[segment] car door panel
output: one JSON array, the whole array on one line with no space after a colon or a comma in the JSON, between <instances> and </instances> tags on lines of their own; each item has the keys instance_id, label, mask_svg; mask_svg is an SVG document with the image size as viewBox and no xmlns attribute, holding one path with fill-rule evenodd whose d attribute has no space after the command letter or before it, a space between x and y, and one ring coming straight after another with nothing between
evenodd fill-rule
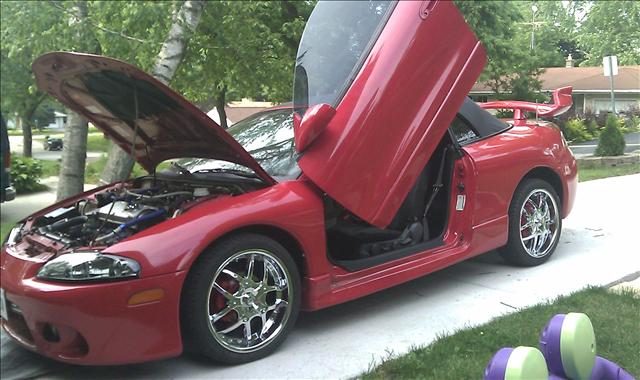
<instances>
[{"instance_id":1,"label":"car door panel","mask_svg":"<svg viewBox=\"0 0 640 380\"><path fill-rule=\"evenodd\" d=\"M336 112L323 131L304 152L298 163L308 178L343 206L364 220L380 228L389 224L424 166L428 161L468 92L480 74L486 61L484 50L452 2L435 2L427 8L422 2L400 1L396 6L358 73L336 108Z\"/></svg>"}]
</instances>

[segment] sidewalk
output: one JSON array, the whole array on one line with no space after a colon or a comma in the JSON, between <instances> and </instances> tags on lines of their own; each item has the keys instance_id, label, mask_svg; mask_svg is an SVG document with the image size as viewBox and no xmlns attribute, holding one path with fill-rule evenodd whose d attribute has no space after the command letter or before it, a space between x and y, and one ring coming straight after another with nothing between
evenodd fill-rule
<instances>
[{"instance_id":1,"label":"sidewalk","mask_svg":"<svg viewBox=\"0 0 640 380\"><path fill-rule=\"evenodd\" d=\"M2 203L1 210L1 217L3 221L17 221L29 215L54 203L56 199L56 190L59 179L57 176L40 179L40 183L46 185L49 189L45 191L29 194L23 194L19 195L13 200L8 202ZM96 187L96 185L88 184L84 184L84 190L86 191Z\"/></svg>"}]
</instances>

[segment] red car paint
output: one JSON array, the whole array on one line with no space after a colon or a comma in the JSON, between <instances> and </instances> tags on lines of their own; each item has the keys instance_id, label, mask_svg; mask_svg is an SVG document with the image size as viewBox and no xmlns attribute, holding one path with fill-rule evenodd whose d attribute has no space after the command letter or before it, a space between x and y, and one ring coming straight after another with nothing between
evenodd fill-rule
<instances>
[{"instance_id":1,"label":"red car paint","mask_svg":"<svg viewBox=\"0 0 640 380\"><path fill-rule=\"evenodd\" d=\"M451 106L462 102L480 74L486 61L484 50L451 2L442 2L432 7L427 20L413 22L421 12L422 2L400 1L356 78L340 103L326 129L305 151L299 162L303 172L334 199L355 214L372 224L383 227L389 224L456 113L458 108ZM372 131L371 125L387 125L388 129L382 128ZM447 38L447 43L443 44L439 38ZM370 189L363 194L362 188Z\"/></svg>"},{"instance_id":2,"label":"red car paint","mask_svg":"<svg viewBox=\"0 0 640 380\"><path fill-rule=\"evenodd\" d=\"M203 250L225 236L242 231L258 232L278 240L301 265L303 280L303 309L316 310L360 297L422 276L503 245L507 239L507 211L516 187L525 176L533 174L547 176L559 184L563 217L571 211L577 183L576 164L559 131L549 123L527 121L506 131L463 147L463 156L456 162L450 185L453 192L449 202L449 218L442 246L352 273L333 264L328 259L322 196L325 191L346 201L365 218L378 225L386 225L441 137L470 85L480 72L485 56L466 30L466 26L452 27L462 20L449 1L426 7L416 2L400 2L368 59L325 130L309 145L301 162L304 173L299 179L274 184L261 190L237 196L219 197L196 204L187 212L158 224L107 248L103 252L129 257L139 262L142 269L140 278L116 282L81 284L52 283L35 279L35 275L49 254L26 256L20 246L3 246L0 254L2 273L1 284L10 302L18 306L24 315L24 323L3 320L3 326L12 337L26 347L54 359L77 364L123 364L175 356L183 352L179 317L180 293L187 274ZM442 40L433 47L446 50L449 39L462 42L463 49L442 51L452 62L424 60L424 52L413 47L413 34L439 32ZM162 288L166 296L158 301L129 306L126 301L141 290ZM392 137L382 129L364 137L360 126L366 121L374 125L406 125L406 130ZM59 203L26 219L27 227L34 218L107 188L103 187ZM45 324L59 326L60 342L51 342L43 339ZM432 64L451 71L442 81L425 67ZM384 168L384 179L372 179L366 164ZM385 100L395 108L407 103L407 109L381 114ZM456 192L466 195L467 202L462 210L456 211ZM381 46L392 46L398 50L395 59L382 51ZM422 102L406 102L407 93L415 94ZM418 77L397 71L409 70L415 64ZM348 155L348 148L359 149L361 155ZM402 177L388 174L395 168L401 171ZM249 162L242 148L235 150ZM25 328L33 338L25 341ZM216 130L219 139L229 140Z\"/></svg>"},{"instance_id":3,"label":"red car paint","mask_svg":"<svg viewBox=\"0 0 640 380\"><path fill-rule=\"evenodd\" d=\"M124 150L131 154L134 134L136 145L134 155L137 162L148 171L152 171L158 164L164 160L192 155L219 159L237 163L249 167L268 183L275 183L271 178L253 158L228 133L194 105L171 89L138 68L115 59L79 53L54 53L45 54L37 59L32 66L39 87L91 121ZM96 96L83 87L78 76L101 72L105 70L123 75L130 81L141 82L140 95L124 100L128 109L108 110L96 100ZM133 114L145 114L152 106L156 112L161 107L164 117L148 123L139 123L132 132L127 121L109 116L109 112L129 113L129 117L133 118ZM152 101L146 107L142 97L151 89L157 91L148 96Z\"/></svg>"},{"instance_id":4,"label":"red car paint","mask_svg":"<svg viewBox=\"0 0 640 380\"><path fill-rule=\"evenodd\" d=\"M514 109L514 120L526 120L525 111L536 113L537 116L544 117L551 117L559 115L567 111L572 105L572 86L567 86L553 91L552 98L554 104L542 104L520 101L495 101L483 103L480 106L485 109Z\"/></svg>"}]
</instances>

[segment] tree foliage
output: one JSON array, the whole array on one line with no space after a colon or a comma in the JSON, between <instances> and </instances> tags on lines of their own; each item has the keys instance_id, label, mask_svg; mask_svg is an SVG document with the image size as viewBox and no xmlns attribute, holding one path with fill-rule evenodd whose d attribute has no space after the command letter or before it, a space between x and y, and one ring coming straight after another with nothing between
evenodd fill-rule
<instances>
[{"instance_id":1,"label":"tree foliage","mask_svg":"<svg viewBox=\"0 0 640 380\"><path fill-rule=\"evenodd\" d=\"M609 114L606 120L605 128L600 137L595 153L596 156L616 156L623 155L626 144L624 137L620 129L618 118L614 114Z\"/></svg>"},{"instance_id":2,"label":"tree foliage","mask_svg":"<svg viewBox=\"0 0 640 380\"><path fill-rule=\"evenodd\" d=\"M537 63L532 57L528 48L518 41L518 27L516 23L524 20L521 9L516 2L490 1L474 2L470 1L456 0L457 6L486 49L488 57L488 62L480 79L482 81L487 81L494 92L499 93L511 92L510 97L524 99L531 98L534 91L540 87L537 77L539 70Z\"/></svg>"},{"instance_id":3,"label":"tree foliage","mask_svg":"<svg viewBox=\"0 0 640 380\"><path fill-rule=\"evenodd\" d=\"M457 5L486 48L489 60L481 79L487 81L496 93L507 93L509 98L540 100L536 99L540 84L537 78L541 67L562 66L568 54L583 65L601 65L603 55L617 54L620 64L640 64L640 3L629 1L527 1L517 2L456 0ZM60 50L97 53L124 60L150 72L183 1L88 1L82 3L87 17L77 18L78 1L1 1L1 45L0 52L2 80L0 87L3 114L7 116L19 115L25 127L25 154L30 153L30 131L43 104L51 102L44 93L37 90L31 68L31 62L44 52ZM204 109L215 105L221 111L228 100L246 97L276 102L291 100L291 80L295 55L301 33L314 5L315 0L249 1L216 0L206 2L197 31L190 37L183 61L169 84ZM535 37L534 50L529 46L532 30ZM531 5L538 7L534 16Z\"/></svg>"},{"instance_id":4,"label":"tree foliage","mask_svg":"<svg viewBox=\"0 0 640 380\"><path fill-rule=\"evenodd\" d=\"M587 52L587 58L582 64L586 66L601 66L603 57L609 55L616 55L620 65L640 65L640 2L634 1L598 1L590 3L590 7L584 21L579 28L579 44L582 49Z\"/></svg>"}]
</instances>

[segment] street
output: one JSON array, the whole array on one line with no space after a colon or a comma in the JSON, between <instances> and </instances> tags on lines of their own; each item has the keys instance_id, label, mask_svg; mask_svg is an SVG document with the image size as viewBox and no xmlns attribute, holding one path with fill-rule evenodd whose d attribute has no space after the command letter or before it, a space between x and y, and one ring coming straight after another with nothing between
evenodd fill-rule
<instances>
[{"instance_id":1,"label":"street","mask_svg":"<svg viewBox=\"0 0 640 380\"><path fill-rule=\"evenodd\" d=\"M269 357L253 363L230 367L223 367L184 355L178 358L134 365L107 367L80 367L64 365L30 354L2 338L2 378L42 375L57 379L80 378L308 378L346 378L356 376L391 353L395 355L406 353L411 347L426 345L442 334L485 322L493 318L590 285L606 285L628 275L640 276L640 257L635 252L638 243L636 215L640 214L640 202L630 201L640 188L640 174L580 183L574 211L564 222L562 237L554 257L547 264L533 268L518 268L505 265L495 252L458 264L445 270L364 298L317 312L302 314L294 330L282 347ZM32 198L31 207L41 206Z\"/></svg>"},{"instance_id":2,"label":"street","mask_svg":"<svg viewBox=\"0 0 640 380\"><path fill-rule=\"evenodd\" d=\"M61 158L62 151L44 151L42 143L45 137L41 135L35 135L33 138L33 157L38 159L55 161ZM598 140L592 140L586 142L578 143L571 145L570 148L576 157L580 158L593 155L597 147ZM640 149L640 132L633 132L625 135L626 146L625 153L630 153ZM9 136L11 151L15 153L21 154L23 143L23 136ZM87 160L91 162L99 159L102 154L101 152L87 152Z\"/></svg>"},{"instance_id":3,"label":"street","mask_svg":"<svg viewBox=\"0 0 640 380\"><path fill-rule=\"evenodd\" d=\"M32 150L33 158L44 160L55 161L60 160L62 155L62 151L46 151L43 147L44 135L33 135ZM12 153L22 154L23 144L23 136L9 136L10 145ZM103 153L99 152L87 152L87 161L90 162L98 160ZM56 137L62 137L62 135L56 135Z\"/></svg>"},{"instance_id":4,"label":"street","mask_svg":"<svg viewBox=\"0 0 640 380\"><path fill-rule=\"evenodd\" d=\"M598 144L598 140L593 140L571 145L570 148L575 156L578 158L582 158L584 157L593 155L596 149ZM640 150L640 132L635 132L624 135L625 140L626 144L625 149L625 153L630 153L637 150Z\"/></svg>"}]
</instances>

